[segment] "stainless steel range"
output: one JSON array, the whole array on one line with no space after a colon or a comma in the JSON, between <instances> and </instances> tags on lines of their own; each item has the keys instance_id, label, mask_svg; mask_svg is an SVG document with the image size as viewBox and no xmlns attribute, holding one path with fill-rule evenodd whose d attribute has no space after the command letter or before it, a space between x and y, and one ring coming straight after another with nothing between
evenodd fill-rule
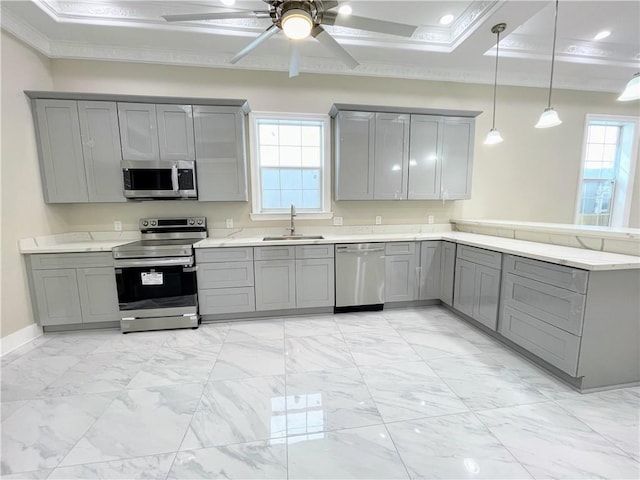
<instances>
[{"instance_id":1,"label":"stainless steel range","mask_svg":"<svg viewBox=\"0 0 640 480\"><path fill-rule=\"evenodd\" d=\"M124 333L139 331L182 328L197 328L199 323L196 276L196 269L193 244L198 241L207 237L206 217L187 217L183 218L146 218L139 221L142 240L113 248L115 270L121 321L121 328Z\"/></svg>"}]
</instances>

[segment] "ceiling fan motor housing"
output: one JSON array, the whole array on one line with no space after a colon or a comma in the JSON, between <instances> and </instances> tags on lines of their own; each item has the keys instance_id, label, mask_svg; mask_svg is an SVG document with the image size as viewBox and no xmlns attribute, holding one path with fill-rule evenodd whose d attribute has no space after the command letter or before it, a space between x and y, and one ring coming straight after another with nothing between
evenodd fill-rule
<instances>
[{"instance_id":1,"label":"ceiling fan motor housing","mask_svg":"<svg viewBox=\"0 0 640 480\"><path fill-rule=\"evenodd\" d=\"M319 13L321 12L321 2L310 0L267 0L270 6L270 14L273 21L278 27L282 27L282 20L285 15L293 10L301 10L309 14L314 25L320 23Z\"/></svg>"}]
</instances>

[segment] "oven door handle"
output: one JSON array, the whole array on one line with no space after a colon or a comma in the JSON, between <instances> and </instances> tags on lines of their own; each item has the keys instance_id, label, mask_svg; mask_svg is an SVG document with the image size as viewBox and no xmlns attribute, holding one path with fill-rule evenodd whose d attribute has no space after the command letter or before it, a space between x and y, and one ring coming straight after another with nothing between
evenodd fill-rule
<instances>
[{"instance_id":1,"label":"oven door handle","mask_svg":"<svg viewBox=\"0 0 640 480\"><path fill-rule=\"evenodd\" d=\"M149 268L168 266L181 266L192 267L194 262L194 256L189 256L187 257L155 258L143 259L117 259L113 262L116 268L138 267L151 267Z\"/></svg>"},{"instance_id":2,"label":"oven door handle","mask_svg":"<svg viewBox=\"0 0 640 480\"><path fill-rule=\"evenodd\" d=\"M173 191L176 192L179 190L178 169L177 165L175 163L171 168L171 178Z\"/></svg>"}]
</instances>

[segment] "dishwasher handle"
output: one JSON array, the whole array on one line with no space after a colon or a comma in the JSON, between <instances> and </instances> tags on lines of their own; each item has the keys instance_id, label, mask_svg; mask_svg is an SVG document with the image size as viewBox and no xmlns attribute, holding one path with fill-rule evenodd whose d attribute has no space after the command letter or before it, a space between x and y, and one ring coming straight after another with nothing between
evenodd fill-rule
<instances>
[{"instance_id":1,"label":"dishwasher handle","mask_svg":"<svg viewBox=\"0 0 640 480\"><path fill-rule=\"evenodd\" d=\"M360 249L349 249L348 247L344 246L340 246L336 247L336 252L339 253L359 253L378 252L383 251L386 249L383 247L376 248Z\"/></svg>"}]
</instances>

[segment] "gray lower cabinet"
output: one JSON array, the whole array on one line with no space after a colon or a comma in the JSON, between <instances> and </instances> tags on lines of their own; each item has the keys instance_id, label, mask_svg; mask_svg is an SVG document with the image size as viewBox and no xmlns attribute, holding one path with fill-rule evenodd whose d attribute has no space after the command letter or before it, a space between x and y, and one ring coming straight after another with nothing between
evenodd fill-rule
<instances>
[{"instance_id":1,"label":"gray lower cabinet","mask_svg":"<svg viewBox=\"0 0 640 480\"><path fill-rule=\"evenodd\" d=\"M88 202L88 195L77 105L75 100L38 99L34 101L36 135L40 161L44 198L47 203L79 203Z\"/></svg>"},{"instance_id":2,"label":"gray lower cabinet","mask_svg":"<svg viewBox=\"0 0 640 480\"><path fill-rule=\"evenodd\" d=\"M441 298L441 275L442 241L422 241L420 247L420 265L419 270L420 274L419 291L419 300L437 300Z\"/></svg>"},{"instance_id":3,"label":"gray lower cabinet","mask_svg":"<svg viewBox=\"0 0 640 480\"><path fill-rule=\"evenodd\" d=\"M253 247L240 247L238 248L218 248L196 249L197 277L199 312L203 315L210 315L252 312L256 310L255 300Z\"/></svg>"},{"instance_id":4,"label":"gray lower cabinet","mask_svg":"<svg viewBox=\"0 0 640 480\"><path fill-rule=\"evenodd\" d=\"M453 307L457 310L480 322L492 330L496 330L497 324L500 289L500 278L501 272L500 267L501 253L460 245L457 250L455 273ZM478 259L485 262L485 254L499 267L494 268L462 258L464 256Z\"/></svg>"},{"instance_id":5,"label":"gray lower cabinet","mask_svg":"<svg viewBox=\"0 0 640 480\"><path fill-rule=\"evenodd\" d=\"M255 277L256 311L272 310L291 309L296 308L296 265L295 260L264 260L264 261L254 261Z\"/></svg>"},{"instance_id":6,"label":"gray lower cabinet","mask_svg":"<svg viewBox=\"0 0 640 480\"><path fill-rule=\"evenodd\" d=\"M334 305L335 292L334 285L334 258L311 258L309 259L296 259L296 274L295 278L296 288L296 308L325 307Z\"/></svg>"},{"instance_id":7,"label":"gray lower cabinet","mask_svg":"<svg viewBox=\"0 0 640 480\"><path fill-rule=\"evenodd\" d=\"M196 158L198 189L198 201L248 201L246 153L245 146L246 141L245 132L245 115L242 109L231 107L201 106L193 106L194 117Z\"/></svg>"},{"instance_id":8,"label":"gray lower cabinet","mask_svg":"<svg viewBox=\"0 0 640 480\"><path fill-rule=\"evenodd\" d=\"M80 253L78 254L55 254L27 255L26 260L27 271L36 320L42 326L52 326L115 321L119 320L119 311L114 268L111 253Z\"/></svg>"},{"instance_id":9,"label":"gray lower cabinet","mask_svg":"<svg viewBox=\"0 0 640 480\"><path fill-rule=\"evenodd\" d=\"M440 282L440 298L442 302L453 307L455 267L457 243L442 241L441 244Z\"/></svg>"},{"instance_id":10,"label":"gray lower cabinet","mask_svg":"<svg viewBox=\"0 0 640 480\"><path fill-rule=\"evenodd\" d=\"M418 263L420 259L420 255L419 244L415 242L394 242L385 244L385 302L397 302L412 301L418 299Z\"/></svg>"},{"instance_id":11,"label":"gray lower cabinet","mask_svg":"<svg viewBox=\"0 0 640 480\"><path fill-rule=\"evenodd\" d=\"M124 202L120 141L116 103L103 101L85 101L46 99L36 99L34 105L36 130L45 202L53 203Z\"/></svg>"}]
</instances>

